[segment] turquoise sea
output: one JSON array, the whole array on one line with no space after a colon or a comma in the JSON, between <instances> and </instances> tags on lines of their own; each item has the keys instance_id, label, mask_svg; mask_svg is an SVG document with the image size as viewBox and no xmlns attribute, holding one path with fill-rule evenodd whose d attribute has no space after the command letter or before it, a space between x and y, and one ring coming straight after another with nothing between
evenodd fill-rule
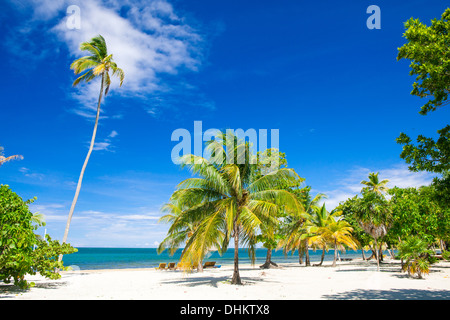
<instances>
[{"instance_id":1,"label":"turquoise sea","mask_svg":"<svg viewBox=\"0 0 450 320\"><path fill-rule=\"evenodd\" d=\"M77 253L64 256L63 260L65 266L72 266L77 269L84 270L107 269L146 268L156 267L162 262L168 263L178 261L182 250L180 249L176 252L174 256L170 256L166 251L158 255L155 248L79 248ZM234 249L229 249L226 253L221 256L216 252L211 252L203 261L216 261L216 265L233 265ZM281 250L272 252L272 261L276 263L298 263L298 255L296 251L293 255L285 256ZM263 264L265 261L267 249L261 248L256 250L256 266ZM362 258L361 250L356 251L348 251L344 254L340 253L341 258ZM239 259L240 263L251 263L246 249L239 249ZM317 252L310 251L310 259L312 263L320 261L322 250L315 251ZM334 256L334 251L330 250L325 256L325 261L332 261Z\"/></svg>"}]
</instances>

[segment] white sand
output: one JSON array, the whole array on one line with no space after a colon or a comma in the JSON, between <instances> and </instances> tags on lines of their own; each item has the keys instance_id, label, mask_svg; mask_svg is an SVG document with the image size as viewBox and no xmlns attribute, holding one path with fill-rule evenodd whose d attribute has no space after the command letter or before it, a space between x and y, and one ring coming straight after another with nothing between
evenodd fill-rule
<instances>
[{"instance_id":1,"label":"white sand","mask_svg":"<svg viewBox=\"0 0 450 320\"><path fill-rule=\"evenodd\" d=\"M0 298L13 299L101 299L198 300L225 300L231 298L235 300L255 300L348 299L450 299L450 262L441 262L432 266L430 274L423 279L410 279L405 273L401 273L398 262L394 262L382 264L381 271L377 272L375 262L352 261L354 262L341 262L334 269L328 262L321 267L306 267L295 264L283 264L277 269L260 270L258 266L240 265L240 273L244 286L229 285L233 270L231 266L222 266L221 268L207 269L202 273L186 274L180 271L158 271L154 269L135 269L65 272L60 280L49 280L36 275L26 278L36 283L35 287L26 291L19 290L13 286L0 283Z\"/></svg>"}]
</instances>

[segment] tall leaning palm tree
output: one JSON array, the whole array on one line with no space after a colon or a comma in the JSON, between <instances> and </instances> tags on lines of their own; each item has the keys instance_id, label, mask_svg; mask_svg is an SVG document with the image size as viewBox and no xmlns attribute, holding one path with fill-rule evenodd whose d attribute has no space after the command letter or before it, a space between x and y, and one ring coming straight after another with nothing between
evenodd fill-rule
<instances>
[{"instance_id":1,"label":"tall leaning palm tree","mask_svg":"<svg viewBox=\"0 0 450 320\"><path fill-rule=\"evenodd\" d=\"M96 119L88 153L85 159L79 178L74 198L70 209L68 218L63 239L64 244L67 239L71 221L77 201L86 167L94 147L102 101L103 97L107 95L109 91L111 82L111 76L115 76L119 78L121 87L124 80L124 73L113 60L113 55L108 53L105 40L100 34L87 42L83 42L80 46L80 50L91 53L74 61L71 65L71 67L76 75L84 73L74 81L73 86L77 86L79 83L84 82L88 83L95 79L100 78L100 90L97 107ZM60 260L63 258L60 255Z\"/></svg>"}]
</instances>

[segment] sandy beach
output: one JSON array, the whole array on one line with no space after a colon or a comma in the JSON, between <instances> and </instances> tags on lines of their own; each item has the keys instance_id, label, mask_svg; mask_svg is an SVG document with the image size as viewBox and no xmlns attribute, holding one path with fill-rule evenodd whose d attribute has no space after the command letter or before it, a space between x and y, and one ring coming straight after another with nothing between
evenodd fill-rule
<instances>
[{"instance_id":1,"label":"sandy beach","mask_svg":"<svg viewBox=\"0 0 450 320\"><path fill-rule=\"evenodd\" d=\"M26 292L15 287L0 282L0 299L48 299L65 300L69 299L106 300L112 299L133 300L221 300L229 299L238 300L295 300L386 299L390 300L399 299L450 299L450 262L440 262L432 266L430 273L423 279L413 279L400 272L399 260L381 264L381 271L377 273L375 262L356 261L340 262L336 268L331 267L329 262L320 267L307 267L296 264L282 264L279 268L262 270L258 266L240 265L240 271L244 285L238 286L230 285L229 281L232 274L232 266L222 266L221 268L205 269L203 273L186 274L181 271L163 271L152 269L130 269L63 272L60 280L49 280L39 276L31 276L27 278L37 285Z\"/></svg>"}]
</instances>

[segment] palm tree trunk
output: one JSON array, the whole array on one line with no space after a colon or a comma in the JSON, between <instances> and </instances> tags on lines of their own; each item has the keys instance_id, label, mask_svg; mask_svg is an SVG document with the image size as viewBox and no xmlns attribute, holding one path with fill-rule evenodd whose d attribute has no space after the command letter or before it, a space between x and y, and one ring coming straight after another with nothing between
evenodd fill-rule
<instances>
[{"instance_id":1,"label":"palm tree trunk","mask_svg":"<svg viewBox=\"0 0 450 320\"><path fill-rule=\"evenodd\" d=\"M337 243L335 239L334 244L334 258L333 262L332 267L336 267L337 255Z\"/></svg>"},{"instance_id":2,"label":"palm tree trunk","mask_svg":"<svg viewBox=\"0 0 450 320\"><path fill-rule=\"evenodd\" d=\"M377 271L381 270L379 268L379 254L377 246L377 241L375 237L374 239L374 243L375 241L374 245L376 258L377 264Z\"/></svg>"},{"instance_id":3,"label":"palm tree trunk","mask_svg":"<svg viewBox=\"0 0 450 320\"><path fill-rule=\"evenodd\" d=\"M84 162L79 178L74 198L73 199L68 218L62 243L66 243L70 226L71 221L80 191L85 170L87 166L89 159L94 147L98 124L99 117L100 113L100 108L103 95L104 83L104 75L103 73L101 83L101 88L99 96L98 103L96 118L93 132L92 136L89 150ZM62 255L60 255L58 261L62 261Z\"/></svg>"},{"instance_id":4,"label":"palm tree trunk","mask_svg":"<svg viewBox=\"0 0 450 320\"><path fill-rule=\"evenodd\" d=\"M202 261L200 261L197 266L197 272L203 272L203 266Z\"/></svg>"},{"instance_id":5,"label":"palm tree trunk","mask_svg":"<svg viewBox=\"0 0 450 320\"><path fill-rule=\"evenodd\" d=\"M271 261L271 258L273 249L268 249L267 251L266 260L264 264L260 266L260 268L265 269L271 268L273 266L277 267L279 266L275 263Z\"/></svg>"},{"instance_id":6,"label":"palm tree trunk","mask_svg":"<svg viewBox=\"0 0 450 320\"><path fill-rule=\"evenodd\" d=\"M300 266L303 262L303 253L304 255L303 249L301 244L300 243L298 250L299 262Z\"/></svg>"},{"instance_id":7,"label":"palm tree trunk","mask_svg":"<svg viewBox=\"0 0 450 320\"><path fill-rule=\"evenodd\" d=\"M242 284L239 272L239 259L238 255L239 243L239 229L236 222L235 221L234 240L235 244L234 253L234 270L231 282L231 284L243 285Z\"/></svg>"},{"instance_id":8,"label":"palm tree trunk","mask_svg":"<svg viewBox=\"0 0 450 320\"><path fill-rule=\"evenodd\" d=\"M365 252L363 247L361 247L362 253L362 257L364 262L366 259Z\"/></svg>"},{"instance_id":9,"label":"palm tree trunk","mask_svg":"<svg viewBox=\"0 0 450 320\"><path fill-rule=\"evenodd\" d=\"M314 266L321 266L323 264L325 253L325 249L326 251L325 245L322 250L322 252L321 259L319 264L315 264Z\"/></svg>"},{"instance_id":10,"label":"palm tree trunk","mask_svg":"<svg viewBox=\"0 0 450 320\"><path fill-rule=\"evenodd\" d=\"M305 240L305 266L310 266L309 248L308 240Z\"/></svg>"}]
</instances>

